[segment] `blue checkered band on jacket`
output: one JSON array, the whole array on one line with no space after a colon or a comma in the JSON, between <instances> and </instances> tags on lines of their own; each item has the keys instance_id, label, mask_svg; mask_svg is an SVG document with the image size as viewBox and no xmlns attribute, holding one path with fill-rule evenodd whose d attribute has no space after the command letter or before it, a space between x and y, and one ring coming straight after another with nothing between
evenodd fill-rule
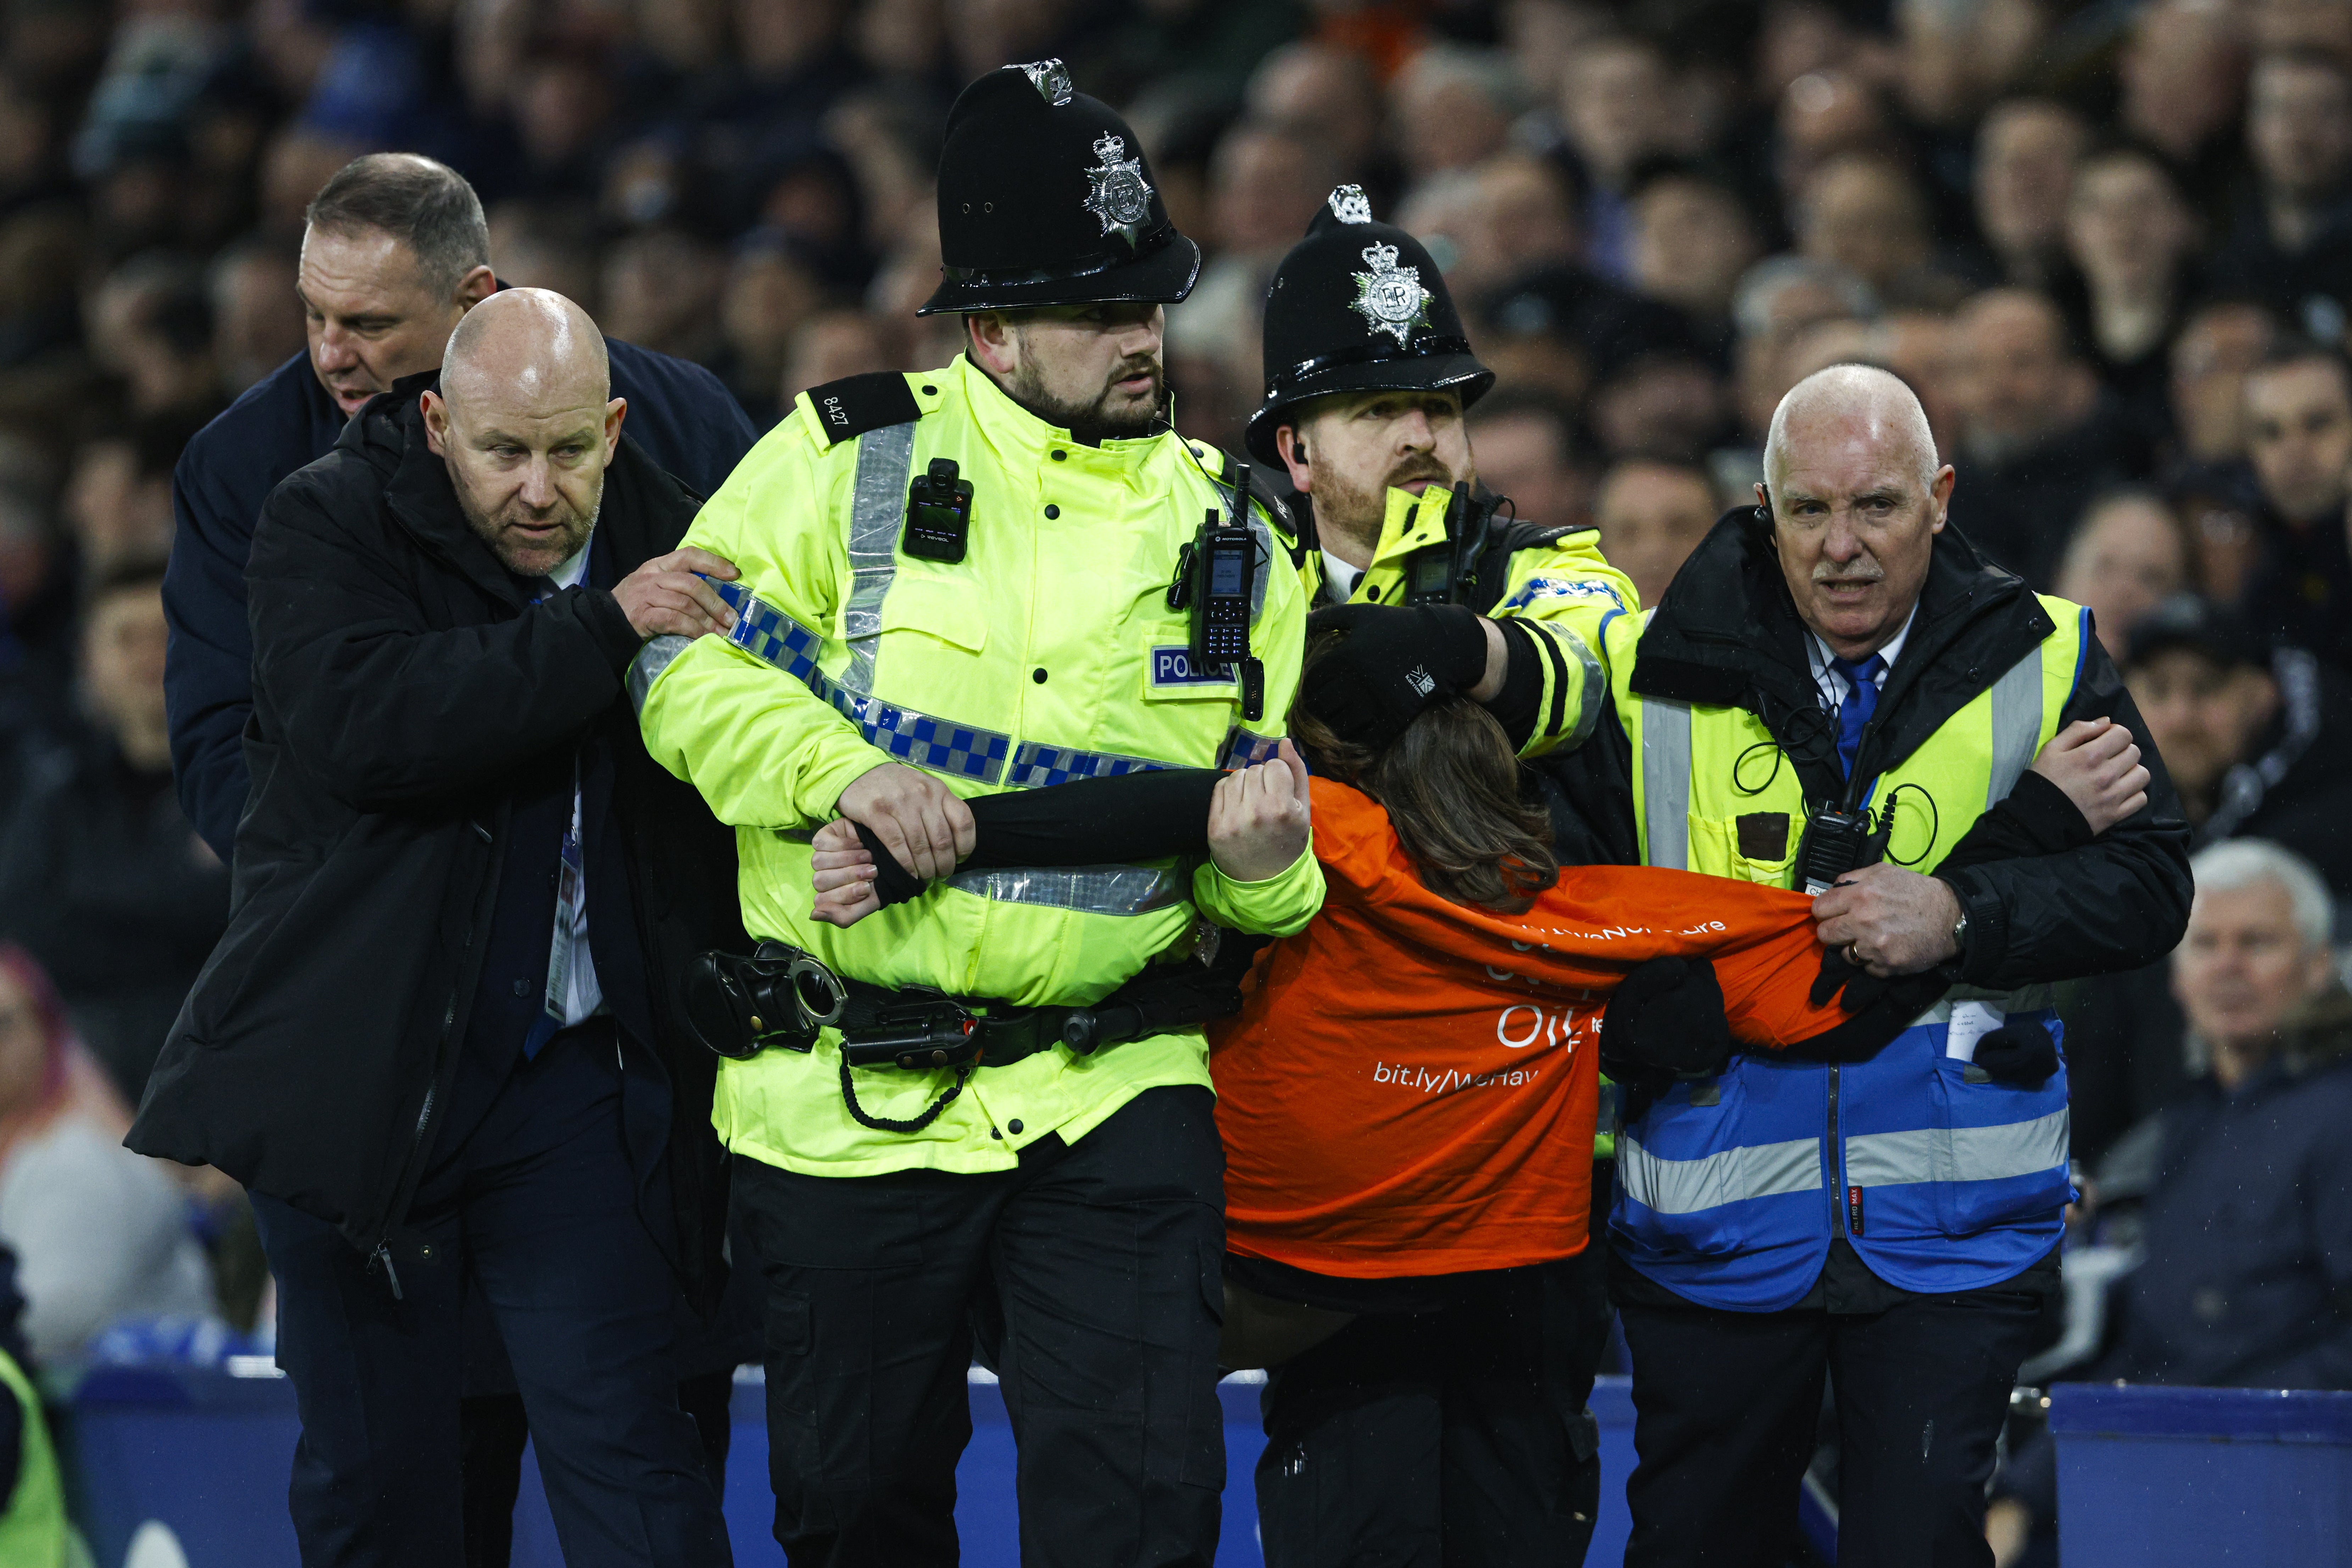
<instances>
[{"instance_id":1,"label":"blue checkered band on jacket","mask_svg":"<svg viewBox=\"0 0 2352 1568\"><path fill-rule=\"evenodd\" d=\"M1008 783L1019 788L1048 787L1078 780L1116 776L1142 772L1165 770L1178 765L1140 757L1083 751L1024 742L1016 753Z\"/></svg>"},{"instance_id":2,"label":"blue checkered band on jacket","mask_svg":"<svg viewBox=\"0 0 2352 1568\"><path fill-rule=\"evenodd\" d=\"M1011 736L940 718L858 692L824 673L817 662L824 639L738 584L708 579L738 616L736 625L726 634L729 641L803 683L856 726L869 742L897 759L940 773L992 784L1003 782L1019 788L1045 787L1068 782L1181 766L1164 761L1028 742L1015 749ZM1275 742L1249 737L1269 757Z\"/></svg>"},{"instance_id":3,"label":"blue checkered band on jacket","mask_svg":"<svg viewBox=\"0 0 2352 1568\"><path fill-rule=\"evenodd\" d=\"M1281 737L1269 737L1257 734L1239 726L1234 726L1220 751L1218 765L1222 768L1235 769L1255 765L1273 760L1277 753Z\"/></svg>"}]
</instances>

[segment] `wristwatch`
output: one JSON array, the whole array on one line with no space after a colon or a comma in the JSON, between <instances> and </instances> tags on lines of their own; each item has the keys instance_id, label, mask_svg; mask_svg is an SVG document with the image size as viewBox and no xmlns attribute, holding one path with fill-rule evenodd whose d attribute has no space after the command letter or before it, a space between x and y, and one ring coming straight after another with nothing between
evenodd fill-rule
<instances>
[{"instance_id":1,"label":"wristwatch","mask_svg":"<svg viewBox=\"0 0 2352 1568\"><path fill-rule=\"evenodd\" d=\"M1952 928L1951 935L1956 951L1960 953L1965 953L1969 922L1968 913L1963 907Z\"/></svg>"}]
</instances>

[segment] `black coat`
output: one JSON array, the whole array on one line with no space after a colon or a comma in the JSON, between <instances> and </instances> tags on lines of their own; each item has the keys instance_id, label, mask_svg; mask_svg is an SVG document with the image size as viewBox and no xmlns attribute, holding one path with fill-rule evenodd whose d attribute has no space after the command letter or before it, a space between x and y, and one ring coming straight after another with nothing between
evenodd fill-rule
<instances>
[{"instance_id":1,"label":"black coat","mask_svg":"<svg viewBox=\"0 0 2352 1568\"><path fill-rule=\"evenodd\" d=\"M1970 919L1958 980L1998 990L2138 967L2170 951L2183 933L2192 889L2187 864L2188 831L2169 777L2118 674L2095 637L2085 637L2081 672L2060 722L2109 716L2132 730L2151 773L2147 806L2087 846L2061 853L1972 866L1948 878ZM1843 795L1830 716L1822 710L1795 606L1752 508L1738 508L1722 519L1678 573L1642 635L1631 686L1638 694L1753 711L1779 741L1811 803ZM1855 762L1865 777L1896 766L2054 629L2041 605L2017 576L1984 561L1956 526L1937 534L1916 617ZM1566 859L1638 864L1629 739L1611 704L1587 746L1547 767L1571 810L1555 813Z\"/></svg>"},{"instance_id":2,"label":"black coat","mask_svg":"<svg viewBox=\"0 0 2352 1568\"><path fill-rule=\"evenodd\" d=\"M641 642L610 592L581 585L528 606L509 574L463 520L443 461L426 449L416 395L431 374L409 378L362 408L329 452L274 491L256 531L249 584L256 651L254 715L245 745L254 792L237 835L230 924L174 1026L128 1142L148 1154L217 1166L246 1184L337 1225L354 1244L372 1251L399 1225L430 1146L432 1104L446 1100L481 965L507 839L509 778L583 743L605 747L645 972L655 978L650 1031L672 1087L669 1150L689 1292L707 1306L723 1205L709 1116L715 1062L682 1031L673 983L698 949L741 943L732 834L644 751L623 678ZM607 473L597 534L621 572L676 547L700 501L625 437Z\"/></svg>"},{"instance_id":3,"label":"black coat","mask_svg":"<svg viewBox=\"0 0 2352 1568\"><path fill-rule=\"evenodd\" d=\"M183 808L223 860L228 859L248 785L241 737L252 707L252 647L245 580L255 528L266 501L283 479L328 453L348 421L319 381L306 354L296 354L190 439L174 471L175 538L163 586L171 633L166 687L175 771ZM698 365L618 341L609 341L613 394L628 400L627 431L649 459L704 496L713 492L758 438L745 414L713 374Z\"/></svg>"}]
</instances>

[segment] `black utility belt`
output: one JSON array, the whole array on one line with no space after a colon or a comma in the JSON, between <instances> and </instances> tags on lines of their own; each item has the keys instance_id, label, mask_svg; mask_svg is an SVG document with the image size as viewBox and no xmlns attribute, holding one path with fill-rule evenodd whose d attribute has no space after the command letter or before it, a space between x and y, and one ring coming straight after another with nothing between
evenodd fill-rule
<instances>
[{"instance_id":1,"label":"black utility belt","mask_svg":"<svg viewBox=\"0 0 2352 1568\"><path fill-rule=\"evenodd\" d=\"M688 1021L700 1042L719 1055L744 1060L769 1047L808 1052L826 1026L839 1030L843 1097L852 1118L869 1128L903 1132L920 1131L954 1100L973 1068L1005 1067L1060 1045L1081 1056L1136 1038L1198 1025L1239 1011L1238 968L1213 969L1195 961L1150 966L1097 1004L1028 1007L1000 1001L954 997L925 986L895 990L841 976L814 956L782 942L765 942L748 956L710 950L697 956L688 968L685 996ZM919 1118L900 1121L868 1115L858 1103L850 1076L853 1068L955 1069L957 1079Z\"/></svg>"}]
</instances>

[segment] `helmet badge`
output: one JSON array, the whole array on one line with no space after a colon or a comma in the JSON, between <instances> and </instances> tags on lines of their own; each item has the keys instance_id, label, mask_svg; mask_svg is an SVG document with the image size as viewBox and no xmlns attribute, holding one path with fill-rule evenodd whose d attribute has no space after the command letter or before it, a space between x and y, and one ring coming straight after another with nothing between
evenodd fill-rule
<instances>
[{"instance_id":1,"label":"helmet badge","mask_svg":"<svg viewBox=\"0 0 2352 1568\"><path fill-rule=\"evenodd\" d=\"M1139 227L1149 216L1151 188L1142 176L1140 156L1126 159L1123 138L1107 133L1092 143L1098 164L1085 171L1092 188L1083 205L1101 220L1103 235L1119 231L1133 247L1139 241Z\"/></svg>"},{"instance_id":2,"label":"helmet badge","mask_svg":"<svg viewBox=\"0 0 2352 1568\"><path fill-rule=\"evenodd\" d=\"M1420 279L1417 268L1397 266L1398 247L1376 243L1360 253L1372 270L1354 273L1359 291L1350 305L1366 318L1369 331L1390 333L1401 346L1407 345L1413 331L1426 326L1427 292Z\"/></svg>"},{"instance_id":3,"label":"helmet badge","mask_svg":"<svg viewBox=\"0 0 2352 1568\"><path fill-rule=\"evenodd\" d=\"M1360 185L1351 184L1341 185L1334 189L1328 199L1328 205L1339 222L1350 224L1370 223L1372 216L1369 200Z\"/></svg>"},{"instance_id":4,"label":"helmet badge","mask_svg":"<svg viewBox=\"0 0 2352 1568\"><path fill-rule=\"evenodd\" d=\"M1058 58L1048 59L1023 64L1019 68L1051 107L1066 106L1072 101L1073 88L1066 66Z\"/></svg>"}]
</instances>

